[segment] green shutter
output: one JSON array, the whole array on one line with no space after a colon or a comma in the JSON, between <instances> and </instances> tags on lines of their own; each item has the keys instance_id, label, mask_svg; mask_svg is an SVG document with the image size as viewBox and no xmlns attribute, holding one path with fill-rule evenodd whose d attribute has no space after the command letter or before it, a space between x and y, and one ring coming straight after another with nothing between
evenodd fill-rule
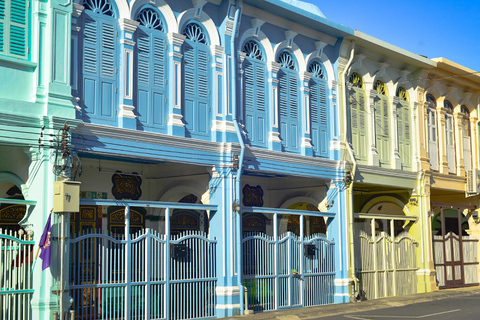
<instances>
[{"instance_id":1,"label":"green shutter","mask_svg":"<svg viewBox=\"0 0 480 320\"><path fill-rule=\"evenodd\" d=\"M28 4L26 0L11 0L10 4L9 41L9 53L16 56L20 56L26 58L27 54L27 12L28 14L27 7Z\"/></svg>"},{"instance_id":2,"label":"green shutter","mask_svg":"<svg viewBox=\"0 0 480 320\"><path fill-rule=\"evenodd\" d=\"M5 0L0 0L0 52L4 52L4 47L5 29Z\"/></svg>"}]
</instances>

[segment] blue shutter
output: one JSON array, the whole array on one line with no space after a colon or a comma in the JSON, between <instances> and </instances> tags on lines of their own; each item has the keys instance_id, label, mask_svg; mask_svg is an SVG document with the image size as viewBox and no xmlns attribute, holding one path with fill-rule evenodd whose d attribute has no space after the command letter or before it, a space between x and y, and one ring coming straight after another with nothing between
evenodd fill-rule
<instances>
[{"instance_id":1,"label":"blue shutter","mask_svg":"<svg viewBox=\"0 0 480 320\"><path fill-rule=\"evenodd\" d=\"M298 82L294 72L288 70L284 71L282 69L279 73L279 104L280 132L282 140L282 144L285 151L298 152L298 137L299 127L298 123L299 119L298 114Z\"/></svg>"},{"instance_id":2,"label":"blue shutter","mask_svg":"<svg viewBox=\"0 0 480 320\"><path fill-rule=\"evenodd\" d=\"M165 92L166 88L165 83L165 42L163 33L140 26L137 30L137 44L136 59L137 77L136 106L140 123L143 127L147 127L154 131L166 133L165 104Z\"/></svg>"},{"instance_id":3,"label":"blue shutter","mask_svg":"<svg viewBox=\"0 0 480 320\"><path fill-rule=\"evenodd\" d=\"M255 146L264 147L266 142L265 135L265 120L266 116L265 109L265 71L264 62L248 58L246 58L244 65L244 78L245 84L244 93L245 115L245 124L248 138L251 144Z\"/></svg>"},{"instance_id":4,"label":"blue shutter","mask_svg":"<svg viewBox=\"0 0 480 320\"><path fill-rule=\"evenodd\" d=\"M4 2L7 0L0 0L0 52L4 52L5 48L4 50L5 29L5 12L6 8L5 7L6 3Z\"/></svg>"},{"instance_id":5,"label":"blue shutter","mask_svg":"<svg viewBox=\"0 0 480 320\"><path fill-rule=\"evenodd\" d=\"M184 118L189 136L196 137L206 137L208 134L208 116L209 90L208 71L209 55L207 46L200 43L191 43L187 40L184 45Z\"/></svg>"},{"instance_id":6,"label":"blue shutter","mask_svg":"<svg viewBox=\"0 0 480 320\"><path fill-rule=\"evenodd\" d=\"M312 79L309 84L310 86L310 108L311 130L312 143L315 155L322 157L327 157L328 155L327 107L327 89L325 80L319 79ZM356 109L355 111L355 117L356 115Z\"/></svg>"},{"instance_id":7,"label":"blue shutter","mask_svg":"<svg viewBox=\"0 0 480 320\"><path fill-rule=\"evenodd\" d=\"M26 0L10 0L10 18L8 23L9 33L9 39L6 40L9 42L9 54L16 56L27 57L27 21L28 17L27 2ZM5 17L9 15L6 11L5 1L2 0L0 6L0 20L2 20L0 27L0 51L4 51L5 33Z\"/></svg>"},{"instance_id":8,"label":"blue shutter","mask_svg":"<svg viewBox=\"0 0 480 320\"><path fill-rule=\"evenodd\" d=\"M94 13L87 12L84 14L83 35L83 66L82 70L83 76L83 114L84 120L89 121L93 119L110 122L115 120L113 111L115 106L116 96L117 67L116 62L116 30L113 19Z\"/></svg>"}]
</instances>

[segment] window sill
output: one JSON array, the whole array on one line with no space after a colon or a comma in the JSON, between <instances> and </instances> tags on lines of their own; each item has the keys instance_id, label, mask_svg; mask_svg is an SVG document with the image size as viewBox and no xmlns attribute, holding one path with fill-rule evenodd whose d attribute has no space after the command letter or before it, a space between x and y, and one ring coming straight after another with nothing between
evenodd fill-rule
<instances>
[{"instance_id":1,"label":"window sill","mask_svg":"<svg viewBox=\"0 0 480 320\"><path fill-rule=\"evenodd\" d=\"M26 69L34 69L37 67L37 63L28 61L6 56L0 55L0 65L4 66L13 65L25 68Z\"/></svg>"}]
</instances>

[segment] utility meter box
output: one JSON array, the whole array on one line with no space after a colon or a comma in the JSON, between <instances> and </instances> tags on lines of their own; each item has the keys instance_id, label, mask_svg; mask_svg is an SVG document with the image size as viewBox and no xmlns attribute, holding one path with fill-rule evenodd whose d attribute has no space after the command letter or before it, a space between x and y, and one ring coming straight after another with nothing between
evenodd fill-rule
<instances>
[{"instance_id":1,"label":"utility meter box","mask_svg":"<svg viewBox=\"0 0 480 320\"><path fill-rule=\"evenodd\" d=\"M79 202L80 186L81 182L73 181L55 181L54 184L54 205L53 212L79 212Z\"/></svg>"}]
</instances>

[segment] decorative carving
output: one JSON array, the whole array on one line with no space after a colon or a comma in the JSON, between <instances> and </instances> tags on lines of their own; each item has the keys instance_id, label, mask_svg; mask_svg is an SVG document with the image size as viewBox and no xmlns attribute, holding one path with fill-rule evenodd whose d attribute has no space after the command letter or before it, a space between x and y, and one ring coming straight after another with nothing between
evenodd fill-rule
<instances>
[{"instance_id":1,"label":"decorative carving","mask_svg":"<svg viewBox=\"0 0 480 320\"><path fill-rule=\"evenodd\" d=\"M193 213L183 211L183 212L174 213L174 214L171 219L171 223L172 227L181 227L190 229L193 228L198 228L200 223L199 218L200 217L195 217Z\"/></svg>"},{"instance_id":2,"label":"decorative carving","mask_svg":"<svg viewBox=\"0 0 480 320\"><path fill-rule=\"evenodd\" d=\"M0 208L0 217L1 221L5 221L18 223L24 216L26 212L26 206L24 205L1 205Z\"/></svg>"},{"instance_id":3,"label":"decorative carving","mask_svg":"<svg viewBox=\"0 0 480 320\"><path fill-rule=\"evenodd\" d=\"M258 185L255 187L246 184L243 189L243 205L246 206L253 206L262 207L263 205L263 192L262 187Z\"/></svg>"},{"instance_id":4,"label":"decorative carving","mask_svg":"<svg viewBox=\"0 0 480 320\"><path fill-rule=\"evenodd\" d=\"M113 186L112 189L112 194L114 198L119 200L124 199L138 200L142 194L141 188L142 180L140 176L130 175L124 175L120 172L113 174L112 179Z\"/></svg>"},{"instance_id":5,"label":"decorative carving","mask_svg":"<svg viewBox=\"0 0 480 320\"><path fill-rule=\"evenodd\" d=\"M86 207L82 206L80 209L81 219L87 219L92 220L96 218L95 209L97 208L93 207Z\"/></svg>"},{"instance_id":6,"label":"decorative carving","mask_svg":"<svg viewBox=\"0 0 480 320\"><path fill-rule=\"evenodd\" d=\"M242 219L242 226L243 232L261 232L266 233L266 220L264 216L260 214L254 213L248 213L250 214L245 214Z\"/></svg>"}]
</instances>

